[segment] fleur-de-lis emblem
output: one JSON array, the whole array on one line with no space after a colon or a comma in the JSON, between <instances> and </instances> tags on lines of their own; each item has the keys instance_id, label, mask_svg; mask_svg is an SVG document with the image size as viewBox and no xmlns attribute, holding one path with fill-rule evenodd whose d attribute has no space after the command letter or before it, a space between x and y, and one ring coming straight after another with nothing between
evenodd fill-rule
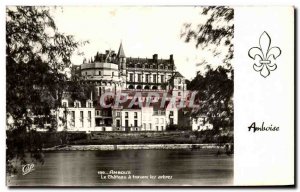
<instances>
[{"instance_id":1,"label":"fleur-de-lis emblem","mask_svg":"<svg viewBox=\"0 0 300 192\"><path fill-rule=\"evenodd\" d=\"M271 39L267 32L264 31L260 37L259 39L259 43L260 47L253 47L250 49L248 53L249 57L253 59L254 61L253 67L255 71L260 72L261 76L265 77L265 79L268 75L269 77L270 71L274 71L277 67L276 63L275 62L276 58L280 56L281 52L280 48L278 47L270 47L271 43Z\"/></svg>"}]
</instances>

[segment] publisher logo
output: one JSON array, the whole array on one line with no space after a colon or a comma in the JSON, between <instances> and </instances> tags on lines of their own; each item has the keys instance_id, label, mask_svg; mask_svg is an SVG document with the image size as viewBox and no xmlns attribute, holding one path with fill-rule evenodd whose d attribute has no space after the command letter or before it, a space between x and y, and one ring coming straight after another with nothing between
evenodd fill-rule
<instances>
[{"instance_id":1,"label":"publisher logo","mask_svg":"<svg viewBox=\"0 0 300 192\"><path fill-rule=\"evenodd\" d=\"M25 175L33 171L34 169L34 164L27 164L23 166L22 169L22 174Z\"/></svg>"}]
</instances>

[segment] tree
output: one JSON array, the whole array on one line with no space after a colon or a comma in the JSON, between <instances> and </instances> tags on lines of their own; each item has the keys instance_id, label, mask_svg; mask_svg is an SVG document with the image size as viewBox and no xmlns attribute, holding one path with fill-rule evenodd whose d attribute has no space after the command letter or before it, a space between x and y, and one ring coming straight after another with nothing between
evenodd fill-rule
<instances>
[{"instance_id":1,"label":"tree","mask_svg":"<svg viewBox=\"0 0 300 192\"><path fill-rule=\"evenodd\" d=\"M71 57L80 45L87 43L85 42L79 42L75 40L73 36L63 34L58 32L53 19L50 14L50 8L42 7L29 7L19 6L17 7L8 7L6 10L6 92L7 136L7 171L11 172L15 171L11 163L11 159L19 159L23 164L25 161L25 153L28 152L30 156L37 160L43 161L41 154L42 144L37 138L38 134L32 129L32 125L36 123L42 125L47 122L51 122L52 127L55 126L55 117L52 109L56 109L60 104L60 99L65 88L67 78L65 70L71 66Z\"/></svg>"},{"instance_id":2,"label":"tree","mask_svg":"<svg viewBox=\"0 0 300 192\"><path fill-rule=\"evenodd\" d=\"M190 23L185 23L181 35L187 43L194 42L197 49L208 50L211 55L208 55L202 59L201 63L205 64L205 73L198 73L196 77L188 84L188 89L193 90L197 90L198 92L195 99L199 102L200 106L199 110L195 111L193 115L195 117L201 114L206 114L208 121L214 126L213 133L220 136L221 130L228 129L226 130L232 131L233 125L233 69L231 62L233 57L233 48L234 26L233 22L234 12L232 8L220 6L212 6L210 7L206 7L200 8L200 15L204 18L204 22L200 23L195 26ZM213 65L209 61L209 57L219 58L218 63Z\"/></svg>"},{"instance_id":3,"label":"tree","mask_svg":"<svg viewBox=\"0 0 300 192\"><path fill-rule=\"evenodd\" d=\"M196 26L190 23L185 23L182 30L181 37L187 42L195 41L196 48L207 49L210 51L213 57L220 57L220 64L226 64L223 66L232 70L232 65L231 61L233 57L233 47L234 27L233 20L234 16L234 12L233 8L226 7L222 6L210 6L201 8L200 13L201 17L206 18L205 22L197 24ZM202 63L210 65L209 60L208 62L205 57L200 63ZM220 54L225 52L226 53L221 59Z\"/></svg>"},{"instance_id":4,"label":"tree","mask_svg":"<svg viewBox=\"0 0 300 192\"><path fill-rule=\"evenodd\" d=\"M198 92L196 95L195 100L199 102L200 108L192 114L195 118L200 114L205 114L208 120L214 127L214 133L218 134L221 129L229 129L229 131L232 131L233 125L233 81L230 77L229 79L227 74L229 70L219 66L216 70L209 69L205 76L199 74L193 79L189 85L188 89L193 90L197 90Z\"/></svg>"}]
</instances>

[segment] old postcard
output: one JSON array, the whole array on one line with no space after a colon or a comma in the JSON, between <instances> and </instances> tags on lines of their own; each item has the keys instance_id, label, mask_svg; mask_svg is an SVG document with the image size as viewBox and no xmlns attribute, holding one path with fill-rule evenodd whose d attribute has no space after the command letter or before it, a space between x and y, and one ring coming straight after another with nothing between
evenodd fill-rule
<instances>
[{"instance_id":1,"label":"old postcard","mask_svg":"<svg viewBox=\"0 0 300 192\"><path fill-rule=\"evenodd\" d=\"M237 7L221 6L6 6L6 185L10 187L54 187L155 186L294 186L294 125L294 64L294 6Z\"/></svg>"}]
</instances>

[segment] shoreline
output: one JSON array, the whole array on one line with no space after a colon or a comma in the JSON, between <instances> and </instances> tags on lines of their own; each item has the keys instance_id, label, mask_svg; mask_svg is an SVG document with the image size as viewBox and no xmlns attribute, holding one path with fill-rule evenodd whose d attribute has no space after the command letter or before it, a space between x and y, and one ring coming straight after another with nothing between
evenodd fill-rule
<instances>
[{"instance_id":1,"label":"shoreline","mask_svg":"<svg viewBox=\"0 0 300 192\"><path fill-rule=\"evenodd\" d=\"M218 145L214 143L212 144L127 144L121 145L123 144L117 145L75 145L57 146L48 148L44 148L43 151L94 151L96 150L101 151L122 150L135 150L156 149L164 150L175 149L215 149L217 148L224 149L226 144L219 146ZM232 143L228 144L232 146Z\"/></svg>"}]
</instances>

